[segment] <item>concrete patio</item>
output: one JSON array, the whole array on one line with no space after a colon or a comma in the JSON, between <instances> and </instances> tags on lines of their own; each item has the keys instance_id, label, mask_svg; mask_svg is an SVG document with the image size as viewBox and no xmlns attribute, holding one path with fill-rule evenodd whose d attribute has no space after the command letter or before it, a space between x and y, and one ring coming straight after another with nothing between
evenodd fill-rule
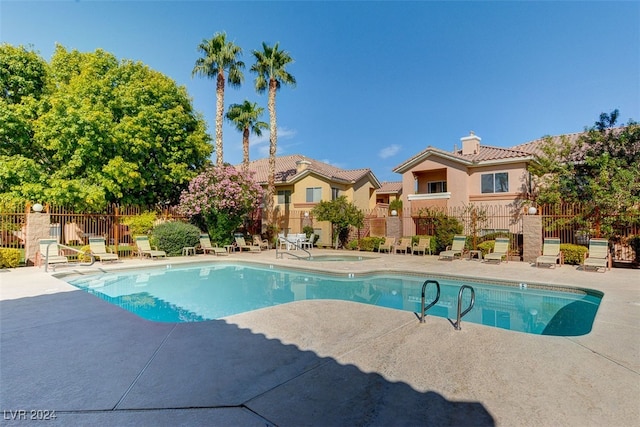
<instances>
[{"instance_id":1,"label":"concrete patio","mask_svg":"<svg viewBox=\"0 0 640 427\"><path fill-rule=\"evenodd\" d=\"M421 325L413 313L341 301L299 301L213 321L175 324L150 322L77 289L36 267L0 270L0 406L4 425L27 425L56 412L46 425L75 426L129 425L288 426L416 425L543 426L639 426L640 418L640 270L616 269L605 273L585 272L574 266L546 269L515 261L495 265L465 260L448 262L429 256L373 254L376 258L368 261L304 263L304 267L338 272L393 271L502 279L592 288L605 292L591 333L576 337L538 336L467 323L457 332L446 319L431 316ZM171 258L165 261L126 260L113 264L59 268L58 274L75 270L134 268L141 265L239 261L301 267L301 260L276 259L274 250L258 253L238 253L225 257L204 256ZM313 250L317 254L329 254L333 251Z\"/></svg>"}]
</instances>

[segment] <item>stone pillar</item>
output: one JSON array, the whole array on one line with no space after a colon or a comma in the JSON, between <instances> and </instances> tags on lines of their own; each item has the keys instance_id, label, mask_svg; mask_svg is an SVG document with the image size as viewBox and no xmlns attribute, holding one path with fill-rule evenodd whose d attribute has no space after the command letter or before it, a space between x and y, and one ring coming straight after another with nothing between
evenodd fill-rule
<instances>
[{"instance_id":1,"label":"stone pillar","mask_svg":"<svg viewBox=\"0 0 640 427\"><path fill-rule=\"evenodd\" d=\"M386 236L399 238L402 237L402 233L403 229L402 224L402 219L398 216L389 216L386 220Z\"/></svg>"},{"instance_id":2,"label":"stone pillar","mask_svg":"<svg viewBox=\"0 0 640 427\"><path fill-rule=\"evenodd\" d=\"M537 257L541 255L543 241L542 230L542 219L540 215L523 215L523 262L535 263Z\"/></svg>"},{"instance_id":3,"label":"stone pillar","mask_svg":"<svg viewBox=\"0 0 640 427\"><path fill-rule=\"evenodd\" d=\"M31 266L36 265L37 259L37 255L39 252L39 240L49 238L50 232L50 217L49 213L31 212L27 214L26 221L25 261L27 266Z\"/></svg>"}]
</instances>

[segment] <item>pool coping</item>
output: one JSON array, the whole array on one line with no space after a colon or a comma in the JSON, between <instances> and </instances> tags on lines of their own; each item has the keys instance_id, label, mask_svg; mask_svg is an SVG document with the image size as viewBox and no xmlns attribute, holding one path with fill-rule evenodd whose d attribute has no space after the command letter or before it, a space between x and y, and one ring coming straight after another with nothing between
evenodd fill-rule
<instances>
[{"instance_id":1,"label":"pool coping","mask_svg":"<svg viewBox=\"0 0 640 427\"><path fill-rule=\"evenodd\" d=\"M154 327L147 322L124 315L79 294L72 286L34 267L0 273L2 316L0 410L65 409L51 425L147 424L292 425L401 424L410 425L421 419L436 424L453 424L476 419L478 425L634 425L640 416L636 398L640 391L640 296L637 270L613 270L603 274L580 271L569 265L553 270L515 262L489 267L473 261L444 261L407 255L381 255L376 262L379 272L464 273L469 277L508 276L597 290L605 294L591 333L581 337L546 337L465 324L462 331L454 331L445 319L430 317L425 325L419 325L411 313L382 308L330 302L300 302L233 316L224 323L213 321L203 325ZM101 406L80 391L67 390L67 402L76 402L71 410L46 390L55 390L73 380L88 391L101 387L106 395L119 396L115 407ZM207 338L221 335L238 357L271 354L269 358L248 359L241 363L218 358L215 366L205 362L217 349ZM131 363L140 358L138 368L131 367L132 379L108 367L112 354L100 341L132 356ZM274 260L274 253L230 255L234 260L291 266L300 261ZM156 374L177 364L192 383L185 390L183 381L160 383ZM215 390L221 401L210 403L212 382L200 379L209 375L242 379ZM128 261L100 267L107 270L139 265L165 265L163 261ZM368 266L336 265L330 261L335 272L360 274ZM105 362L104 383L97 384L91 366ZM180 351L180 342L207 347L187 355ZM191 263L194 257L168 259L167 263ZM76 332L72 341L64 333L65 327ZM258 375L263 364L272 371ZM27 350L43 348L45 355ZM417 353L415 343L426 343ZM23 381L24 374L38 385ZM96 329L104 334L96 341ZM122 330L132 337L123 340ZM55 366L56 376L49 372Z\"/></svg>"}]
</instances>

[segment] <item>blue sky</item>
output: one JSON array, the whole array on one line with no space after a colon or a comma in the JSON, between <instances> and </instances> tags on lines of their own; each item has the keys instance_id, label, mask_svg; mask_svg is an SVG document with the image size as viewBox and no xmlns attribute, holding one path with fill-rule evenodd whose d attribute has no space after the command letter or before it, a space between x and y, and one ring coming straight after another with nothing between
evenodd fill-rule
<instances>
[{"instance_id":1,"label":"blue sky","mask_svg":"<svg viewBox=\"0 0 640 427\"><path fill-rule=\"evenodd\" d=\"M288 2L148 1L44 1L0 1L0 41L16 45L30 45L49 61L56 43L85 52L101 48L120 58L140 61L186 86L195 106L208 122L210 135L214 133L215 81L191 76L200 41L222 31L244 50L245 80L241 89L226 88L225 106L248 99L265 107L264 122L269 122L265 96L254 91L254 75L248 71L253 61L252 50L260 49L262 42L280 44L296 61L287 69L298 79L296 88L283 87L277 95L278 155L300 154L347 169L371 168L380 181L397 181L401 177L391 169L429 146L451 151L472 129L486 145L509 147L549 135L578 132L597 121L600 113L620 109L622 121L640 120L640 2L479 2L382 2L292 1ZM241 134L226 123L224 130L224 160L233 164L242 162ZM251 160L268 156L268 132L261 138L252 137Z\"/></svg>"}]
</instances>

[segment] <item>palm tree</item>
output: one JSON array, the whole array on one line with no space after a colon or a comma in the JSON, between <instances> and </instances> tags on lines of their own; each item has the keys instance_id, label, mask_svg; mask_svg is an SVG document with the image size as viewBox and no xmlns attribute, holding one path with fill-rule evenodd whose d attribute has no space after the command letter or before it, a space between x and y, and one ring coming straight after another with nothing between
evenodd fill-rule
<instances>
[{"instance_id":1,"label":"palm tree","mask_svg":"<svg viewBox=\"0 0 640 427\"><path fill-rule=\"evenodd\" d=\"M198 51L202 53L202 57L198 58L192 71L192 76L198 75L213 79L217 78L216 91L216 120L215 124L216 130L216 148L217 166L223 166L223 148L222 131L224 107L224 98L225 72L227 72L227 81L229 86L239 87L244 78L241 70L246 66L242 61L238 60L238 56L242 54L242 49L233 43L226 41L226 33L217 33L209 40L204 39L198 47Z\"/></svg>"},{"instance_id":2,"label":"palm tree","mask_svg":"<svg viewBox=\"0 0 640 427\"><path fill-rule=\"evenodd\" d=\"M226 118L233 123L238 131L242 132L243 136L243 169L245 173L248 172L249 162L249 137L251 132L257 136L262 136L262 129L268 129L268 123L258 120L264 111L264 108L258 107L257 103L252 103L246 100L241 104L232 104L227 111Z\"/></svg>"},{"instance_id":3,"label":"palm tree","mask_svg":"<svg viewBox=\"0 0 640 427\"><path fill-rule=\"evenodd\" d=\"M267 222L270 226L272 224L275 187L275 168L277 137L277 125L275 105L276 92L283 84L295 86L296 82L295 77L286 71L286 66L294 61L288 52L280 50L277 42L272 48L263 42L262 45L263 51L258 51L254 50L253 54L256 61L250 70L258 75L255 80L255 87L258 93L264 93L268 88L268 107L270 120L269 172L266 199Z\"/></svg>"}]
</instances>

